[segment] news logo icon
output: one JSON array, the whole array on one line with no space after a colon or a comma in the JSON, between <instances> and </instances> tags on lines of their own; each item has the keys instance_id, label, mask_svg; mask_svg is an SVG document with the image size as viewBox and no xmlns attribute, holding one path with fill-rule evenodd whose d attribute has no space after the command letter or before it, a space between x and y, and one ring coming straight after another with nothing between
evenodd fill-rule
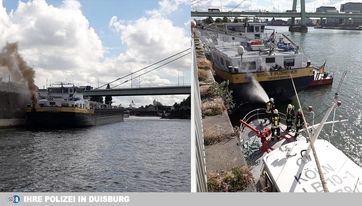
<instances>
[{"instance_id":1,"label":"news logo icon","mask_svg":"<svg viewBox=\"0 0 362 206\"><path fill-rule=\"evenodd\" d=\"M20 201L20 197L17 195L13 195L15 196L9 197L9 202L15 203L19 203Z\"/></svg>"}]
</instances>

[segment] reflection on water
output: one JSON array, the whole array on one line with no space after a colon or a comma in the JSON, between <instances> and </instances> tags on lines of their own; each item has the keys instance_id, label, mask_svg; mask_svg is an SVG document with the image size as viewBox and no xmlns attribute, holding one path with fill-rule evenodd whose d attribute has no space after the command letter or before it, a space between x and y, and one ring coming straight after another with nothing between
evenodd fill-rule
<instances>
[{"instance_id":1,"label":"reflection on water","mask_svg":"<svg viewBox=\"0 0 362 206\"><path fill-rule=\"evenodd\" d=\"M150 118L132 117L124 122L88 128L61 130L44 130L6 129L0 130L0 191L20 191L24 192L33 191L41 192L50 191L54 192L87 191L129 192L138 191L190 191L190 120L162 120L158 118Z\"/></svg>"},{"instance_id":2,"label":"reflection on water","mask_svg":"<svg viewBox=\"0 0 362 206\"><path fill-rule=\"evenodd\" d=\"M336 119L348 119L348 122L336 124L334 127L334 135L331 137L331 125L327 125L322 133L321 137L327 139L329 138L334 145L348 155L357 163L362 166L362 127L361 120L362 104L362 69L361 71L362 60L361 56L362 52L362 31L347 31L339 30L317 29L309 28L309 32L304 34L298 33L289 33L287 27L273 27L278 31L287 34L298 44L302 47L304 52L312 62L312 64L321 65L326 61L326 71L334 73L335 78L332 87L325 87L304 91L300 93L300 97L303 107L306 108L310 105L314 108L316 115L316 122L321 120L325 111L330 106L343 71L348 71L347 76L341 88L339 98L342 102L341 107L337 109ZM328 120L332 120L332 114Z\"/></svg>"}]
</instances>

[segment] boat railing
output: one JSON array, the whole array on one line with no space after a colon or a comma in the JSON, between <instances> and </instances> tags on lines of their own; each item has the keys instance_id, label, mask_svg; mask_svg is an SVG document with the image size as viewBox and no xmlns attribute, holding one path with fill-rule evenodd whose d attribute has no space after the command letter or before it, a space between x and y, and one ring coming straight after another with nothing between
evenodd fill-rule
<instances>
[{"instance_id":1,"label":"boat railing","mask_svg":"<svg viewBox=\"0 0 362 206\"><path fill-rule=\"evenodd\" d=\"M255 109L246 114L242 119L244 121L248 123L254 120L259 119L263 119L268 118L267 111L266 113L266 108L258 108L256 109ZM279 112L280 121L281 120L286 121L286 115L283 113ZM241 131L242 130L243 130L245 126L242 123L240 126Z\"/></svg>"}]
</instances>

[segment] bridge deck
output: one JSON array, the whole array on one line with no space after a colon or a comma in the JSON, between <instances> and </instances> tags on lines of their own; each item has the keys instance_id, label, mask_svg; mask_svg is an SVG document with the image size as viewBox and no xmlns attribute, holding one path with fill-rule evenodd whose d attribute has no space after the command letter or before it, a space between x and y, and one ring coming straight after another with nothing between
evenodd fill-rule
<instances>
[{"instance_id":1,"label":"bridge deck","mask_svg":"<svg viewBox=\"0 0 362 206\"><path fill-rule=\"evenodd\" d=\"M99 89L95 90L87 91L83 94L86 96L137 96L158 95L187 95L191 94L191 86L189 85L187 86L178 86L156 87L150 87L128 88L106 89Z\"/></svg>"},{"instance_id":2,"label":"bridge deck","mask_svg":"<svg viewBox=\"0 0 362 206\"><path fill-rule=\"evenodd\" d=\"M301 13L299 12L244 12L246 11L240 12L204 12L192 11L191 14L192 17L210 17L208 16L215 17L239 17L248 16L267 17L271 17L269 18L275 17L286 18L297 17L301 17ZM307 18L339 18L362 18L362 13L352 13L354 14L346 13L322 13L310 12L306 12L305 14Z\"/></svg>"}]
</instances>

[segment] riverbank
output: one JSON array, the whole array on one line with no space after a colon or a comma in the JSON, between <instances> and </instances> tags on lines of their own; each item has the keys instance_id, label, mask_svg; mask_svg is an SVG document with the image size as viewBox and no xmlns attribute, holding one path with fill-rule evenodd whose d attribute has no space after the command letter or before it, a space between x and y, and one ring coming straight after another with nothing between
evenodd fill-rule
<instances>
[{"instance_id":1,"label":"riverbank","mask_svg":"<svg viewBox=\"0 0 362 206\"><path fill-rule=\"evenodd\" d=\"M197 36L194 38L196 53L199 84L202 106L201 104L202 116L202 124L205 148L206 164L208 187L208 192L233 191L253 191L250 182L238 182L238 178L237 174L248 174L248 168L241 149L238 132L232 127L224 101L221 96L217 95L213 91L222 89L213 77L213 70L212 63L205 57L204 46ZM230 181L236 182L238 186L237 188L233 187Z\"/></svg>"}]
</instances>

